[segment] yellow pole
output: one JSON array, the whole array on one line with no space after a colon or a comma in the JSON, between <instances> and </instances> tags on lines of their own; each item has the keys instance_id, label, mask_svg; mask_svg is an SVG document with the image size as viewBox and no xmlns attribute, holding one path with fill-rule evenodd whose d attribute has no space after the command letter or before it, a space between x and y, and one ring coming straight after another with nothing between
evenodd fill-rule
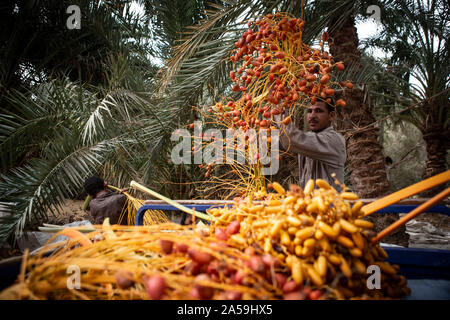
<instances>
[{"instance_id":1,"label":"yellow pole","mask_svg":"<svg viewBox=\"0 0 450 320\"><path fill-rule=\"evenodd\" d=\"M361 208L361 211L365 217L366 216L372 213L377 211L406 198L441 184L450 181L450 170L447 171L412 185L380 199L368 204Z\"/></svg>"},{"instance_id":2,"label":"yellow pole","mask_svg":"<svg viewBox=\"0 0 450 320\"><path fill-rule=\"evenodd\" d=\"M214 221L215 219L214 217L200 212L197 212L182 205L146 187L141 185L134 181L131 181L130 186L139 190L147 193L159 199L164 201L169 204L181 210L182 211L200 218L203 219L210 221Z\"/></svg>"}]
</instances>

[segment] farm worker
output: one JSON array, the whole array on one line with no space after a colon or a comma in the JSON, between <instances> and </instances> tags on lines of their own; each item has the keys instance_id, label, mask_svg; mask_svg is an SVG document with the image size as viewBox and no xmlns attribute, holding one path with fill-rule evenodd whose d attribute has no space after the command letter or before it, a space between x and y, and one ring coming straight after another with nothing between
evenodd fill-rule
<instances>
[{"instance_id":1,"label":"farm worker","mask_svg":"<svg viewBox=\"0 0 450 320\"><path fill-rule=\"evenodd\" d=\"M102 224L104 219L108 217L111 224L118 224L122 212L125 208L126 200L126 195L114 193L107 189L107 185L104 180L96 176L93 176L85 180L84 187L85 191L93 198L90 200L88 208L93 219L93 224ZM121 224L127 225L126 215L121 222ZM126 191L124 188L121 192Z\"/></svg>"},{"instance_id":2,"label":"farm worker","mask_svg":"<svg viewBox=\"0 0 450 320\"><path fill-rule=\"evenodd\" d=\"M306 120L311 131L305 132L299 129L291 122L286 125L281 122L280 129L280 139L281 145L284 149L298 154L299 172L300 184L303 188L309 179L323 179L338 190L342 189L334 183L336 178L340 183L344 183L344 167L346 159L346 149L344 137L333 129L332 122L335 116L335 110L333 106L333 101L329 104L324 101L319 101L308 106ZM281 114L275 118L276 123L281 121ZM335 173L335 178L331 175Z\"/></svg>"}]
</instances>

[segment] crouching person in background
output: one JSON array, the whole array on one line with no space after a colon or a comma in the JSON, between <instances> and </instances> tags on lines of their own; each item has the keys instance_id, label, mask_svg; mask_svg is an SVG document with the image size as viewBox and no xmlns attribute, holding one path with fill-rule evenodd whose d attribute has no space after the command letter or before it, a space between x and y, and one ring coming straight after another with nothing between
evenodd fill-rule
<instances>
[{"instance_id":1,"label":"crouching person in background","mask_svg":"<svg viewBox=\"0 0 450 320\"><path fill-rule=\"evenodd\" d=\"M127 218L125 214L119 222L122 213L125 209L126 199L127 199L125 195L120 193L115 193L107 189L107 186L103 179L96 176L94 176L87 179L84 184L84 189L92 198L87 208L93 219L93 224L102 224L105 218L109 218L110 224L118 224L127 225Z\"/></svg>"}]
</instances>

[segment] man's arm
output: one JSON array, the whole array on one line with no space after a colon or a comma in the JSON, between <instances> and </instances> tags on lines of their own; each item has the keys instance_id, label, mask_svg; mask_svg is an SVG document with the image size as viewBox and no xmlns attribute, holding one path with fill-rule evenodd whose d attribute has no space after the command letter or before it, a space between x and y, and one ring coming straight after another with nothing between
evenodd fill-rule
<instances>
[{"instance_id":1,"label":"man's arm","mask_svg":"<svg viewBox=\"0 0 450 320\"><path fill-rule=\"evenodd\" d=\"M328 132L315 133L311 132L304 132L299 129L291 122L287 125L280 125L280 141L283 148L296 153L331 164L337 164L342 157L342 152L345 152L345 145L338 135Z\"/></svg>"}]
</instances>

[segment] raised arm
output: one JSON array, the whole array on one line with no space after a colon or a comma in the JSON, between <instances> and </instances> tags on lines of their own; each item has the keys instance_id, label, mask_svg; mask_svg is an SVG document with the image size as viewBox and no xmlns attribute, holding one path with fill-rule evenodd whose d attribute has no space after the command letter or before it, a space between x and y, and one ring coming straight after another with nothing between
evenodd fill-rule
<instances>
[{"instance_id":1,"label":"raised arm","mask_svg":"<svg viewBox=\"0 0 450 320\"><path fill-rule=\"evenodd\" d=\"M302 131L296 127L292 122L287 125L282 125L280 128L280 140L281 144L286 150L301 154L310 158L317 159L330 164L338 164L343 155L345 158L345 141L336 132L325 129L325 130L319 133L307 132Z\"/></svg>"}]
</instances>

